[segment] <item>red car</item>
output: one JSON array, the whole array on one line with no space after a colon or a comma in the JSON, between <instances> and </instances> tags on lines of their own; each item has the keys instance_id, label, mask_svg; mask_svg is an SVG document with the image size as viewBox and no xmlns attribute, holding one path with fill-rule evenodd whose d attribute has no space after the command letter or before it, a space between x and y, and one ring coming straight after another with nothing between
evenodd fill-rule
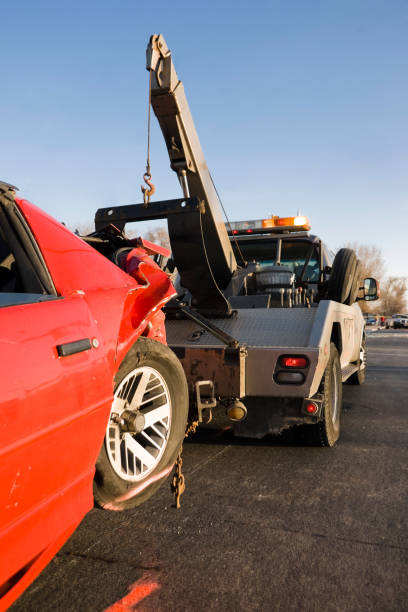
<instances>
[{"instance_id":1,"label":"red car","mask_svg":"<svg viewBox=\"0 0 408 612\"><path fill-rule=\"evenodd\" d=\"M0 182L0 336L2 393L0 403L0 608L6 609L38 574L67 539L94 503L104 508L119 510L139 505L157 489L171 470L184 435L188 408L187 386L181 365L165 343L164 318L161 308L175 293L168 277L151 258L161 248L139 240L127 240L114 226L89 237L86 242L27 201L16 197L13 186Z\"/></svg>"}]
</instances>

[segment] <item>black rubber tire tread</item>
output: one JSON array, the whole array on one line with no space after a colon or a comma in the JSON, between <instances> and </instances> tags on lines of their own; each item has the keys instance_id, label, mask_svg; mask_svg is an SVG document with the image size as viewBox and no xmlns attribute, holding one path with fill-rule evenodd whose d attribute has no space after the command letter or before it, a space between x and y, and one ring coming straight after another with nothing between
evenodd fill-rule
<instances>
[{"instance_id":1,"label":"black rubber tire tread","mask_svg":"<svg viewBox=\"0 0 408 612\"><path fill-rule=\"evenodd\" d=\"M334 260L328 284L328 299L336 301L340 303L345 304L350 295L355 276L355 272L357 263L357 259L354 250L347 248L342 248L337 253Z\"/></svg>"},{"instance_id":2,"label":"black rubber tire tread","mask_svg":"<svg viewBox=\"0 0 408 612\"><path fill-rule=\"evenodd\" d=\"M100 507L111 510L123 510L136 507L148 500L166 480L184 439L188 414L188 388L184 371L180 362L172 350L161 343L147 338L142 337L134 344L125 357L115 377L115 389L126 375L134 369L141 366L149 366L155 368L164 378L169 390L172 408L170 433L166 448L157 466L146 478L153 481L136 495L125 500L121 498L143 483L143 481L133 482L126 481L118 476L111 466L104 442L100 451L97 461L93 488L95 503ZM164 476L155 481L154 476L164 472Z\"/></svg>"},{"instance_id":3,"label":"black rubber tire tread","mask_svg":"<svg viewBox=\"0 0 408 612\"><path fill-rule=\"evenodd\" d=\"M357 298L359 292L361 279L360 278L362 267L361 262L357 259L356 267L354 273L354 277L348 298L346 299L345 304L350 305L354 304L356 302Z\"/></svg>"},{"instance_id":4,"label":"black rubber tire tread","mask_svg":"<svg viewBox=\"0 0 408 612\"><path fill-rule=\"evenodd\" d=\"M365 366L362 370L361 367L361 361L359 358L358 366L359 364L359 369L350 376L347 380L347 384L356 385L361 385L365 382L366 374L366 364L365 362ZM363 336L362 343L362 347L364 351L366 355L366 341L365 336Z\"/></svg>"},{"instance_id":5,"label":"black rubber tire tread","mask_svg":"<svg viewBox=\"0 0 408 612\"><path fill-rule=\"evenodd\" d=\"M314 424L305 425L300 427L299 433L302 441L311 446L333 447L339 438L340 432L340 420L342 401L342 382L340 361L337 349L333 343L330 344L330 355L323 377L320 390L323 394L322 420ZM336 421L333 423L332 416L331 393L333 383L338 385L338 408ZM334 367L336 371L336 377L332 376Z\"/></svg>"}]
</instances>

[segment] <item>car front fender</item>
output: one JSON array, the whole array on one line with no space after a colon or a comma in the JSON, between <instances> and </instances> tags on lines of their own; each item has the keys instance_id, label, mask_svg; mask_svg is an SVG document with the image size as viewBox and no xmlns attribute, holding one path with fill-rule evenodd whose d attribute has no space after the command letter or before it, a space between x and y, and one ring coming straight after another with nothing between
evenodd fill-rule
<instances>
[{"instance_id":1,"label":"car front fender","mask_svg":"<svg viewBox=\"0 0 408 612\"><path fill-rule=\"evenodd\" d=\"M166 344L166 337L164 325L164 315L161 309L168 301L177 294L169 278L146 253L143 249L135 248L130 251L121 265L126 272L135 279L138 285L129 291L124 305L123 314L118 336L117 351L117 364L121 362L131 346L139 336L144 335Z\"/></svg>"}]
</instances>

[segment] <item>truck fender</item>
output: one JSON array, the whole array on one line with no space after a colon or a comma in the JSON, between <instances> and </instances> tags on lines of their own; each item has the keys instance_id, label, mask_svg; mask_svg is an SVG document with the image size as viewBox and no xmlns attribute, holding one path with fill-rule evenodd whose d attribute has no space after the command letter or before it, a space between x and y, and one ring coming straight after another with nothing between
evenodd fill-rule
<instances>
[{"instance_id":1,"label":"truck fender","mask_svg":"<svg viewBox=\"0 0 408 612\"><path fill-rule=\"evenodd\" d=\"M311 397L318 392L330 355L330 346L332 342L335 345L340 357L342 348L342 334L340 322L333 322L331 330L328 329L324 335L325 339L320 348L318 361L310 390L310 395Z\"/></svg>"}]
</instances>

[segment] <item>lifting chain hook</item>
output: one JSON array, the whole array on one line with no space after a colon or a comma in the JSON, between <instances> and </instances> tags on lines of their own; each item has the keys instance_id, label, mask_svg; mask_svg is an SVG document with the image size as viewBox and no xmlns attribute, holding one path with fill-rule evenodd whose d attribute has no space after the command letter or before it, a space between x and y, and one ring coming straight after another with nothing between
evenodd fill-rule
<instances>
[{"instance_id":1,"label":"lifting chain hook","mask_svg":"<svg viewBox=\"0 0 408 612\"><path fill-rule=\"evenodd\" d=\"M155 193L155 187L153 183L151 181L151 175L149 171L147 170L143 176L143 179L147 185L148 185L149 189L142 185L141 188L143 195L144 202L144 206L148 205L150 201L150 197Z\"/></svg>"},{"instance_id":2,"label":"lifting chain hook","mask_svg":"<svg viewBox=\"0 0 408 612\"><path fill-rule=\"evenodd\" d=\"M175 505L178 510L180 507L180 496L184 493L186 485L184 476L182 472L182 466L183 462L182 457L183 445L181 445L176 461L175 465L175 469L171 484L171 489L175 496ZM185 438L194 433L199 425L199 421L192 421L188 426L185 433Z\"/></svg>"},{"instance_id":3,"label":"lifting chain hook","mask_svg":"<svg viewBox=\"0 0 408 612\"><path fill-rule=\"evenodd\" d=\"M150 202L150 197L154 194L155 190L155 185L151 182L150 161L150 123L151 97L152 75L152 70L149 70L148 100L148 114L147 137L147 146L146 167L146 171L144 175L143 174L143 179L150 189L148 189L142 185L141 188L143 195L144 202L144 206L147 207Z\"/></svg>"}]
</instances>

